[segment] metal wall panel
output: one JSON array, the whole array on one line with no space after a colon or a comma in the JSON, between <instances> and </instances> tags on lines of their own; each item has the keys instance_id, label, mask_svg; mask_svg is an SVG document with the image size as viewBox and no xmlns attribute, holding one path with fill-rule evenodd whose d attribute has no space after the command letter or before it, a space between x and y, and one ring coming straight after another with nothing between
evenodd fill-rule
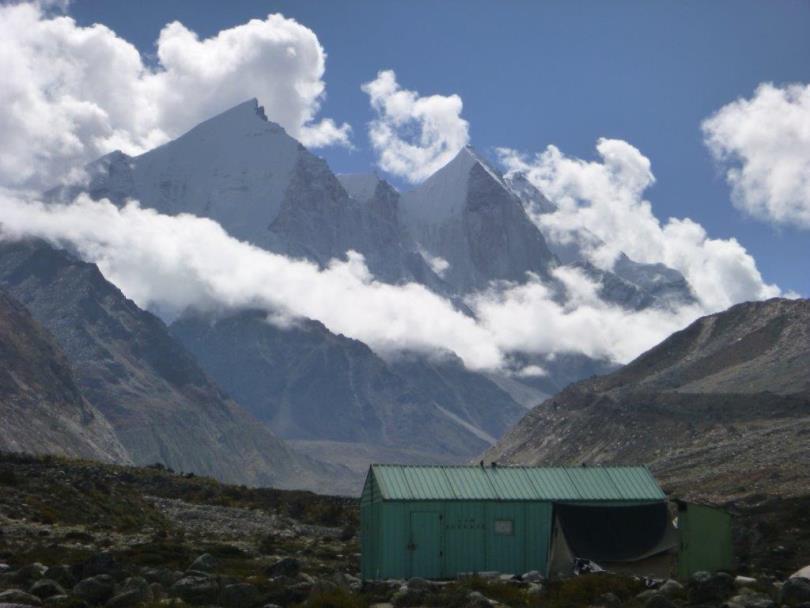
<instances>
[{"instance_id":1,"label":"metal wall panel","mask_svg":"<svg viewBox=\"0 0 810 608\"><path fill-rule=\"evenodd\" d=\"M480 572L486 570L486 527L484 509L484 503L477 501L459 501L445 503L444 523L444 554L443 577L453 577L460 573Z\"/></svg>"}]
</instances>

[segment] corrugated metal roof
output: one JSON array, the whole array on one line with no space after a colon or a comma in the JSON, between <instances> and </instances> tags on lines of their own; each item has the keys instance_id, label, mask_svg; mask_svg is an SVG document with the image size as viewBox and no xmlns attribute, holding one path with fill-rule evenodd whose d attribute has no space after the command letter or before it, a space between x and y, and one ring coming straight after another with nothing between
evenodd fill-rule
<instances>
[{"instance_id":1,"label":"corrugated metal roof","mask_svg":"<svg viewBox=\"0 0 810 608\"><path fill-rule=\"evenodd\" d=\"M541 467L501 466L496 467L421 465L375 465L371 468L384 500L505 500L616 501L661 500L666 497L657 482L646 467Z\"/></svg>"}]
</instances>

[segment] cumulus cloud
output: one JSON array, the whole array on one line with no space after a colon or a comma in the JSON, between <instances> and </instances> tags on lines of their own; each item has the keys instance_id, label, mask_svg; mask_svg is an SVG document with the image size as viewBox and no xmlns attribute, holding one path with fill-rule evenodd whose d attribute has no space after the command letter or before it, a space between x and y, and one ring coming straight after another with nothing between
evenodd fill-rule
<instances>
[{"instance_id":1,"label":"cumulus cloud","mask_svg":"<svg viewBox=\"0 0 810 608\"><path fill-rule=\"evenodd\" d=\"M753 258L736 239L711 239L701 225L690 219L670 218L663 223L654 215L651 203L644 198L644 192L655 180L649 159L629 143L619 140L599 139L596 147L600 160L590 161L568 157L553 145L531 158L507 148L499 149L499 157L509 172L523 172L531 183L556 204L557 208L552 213L529 209L532 219L552 242L565 246L574 246L597 267L610 270L621 251L638 262L664 264L681 272L688 281L705 311L718 311L741 301L762 299L779 295L781 290L764 282Z\"/></svg>"},{"instance_id":2,"label":"cumulus cloud","mask_svg":"<svg viewBox=\"0 0 810 608\"><path fill-rule=\"evenodd\" d=\"M540 354L574 352L626 362L696 317L698 310L683 310L677 316L663 311L632 312L603 303L598 296L598 286L577 270L562 268L555 270L562 292L531 276L526 284L495 284L487 291L472 295L467 303L474 315L466 314L448 300L417 284L391 285L376 280L368 270L361 255L350 252L345 260L333 260L326 268L266 251L230 237L215 221L187 215L167 216L132 202L123 208L83 196L68 204L46 204L0 191L0 239L43 238L58 246L70 245L85 259L97 263L105 276L141 306L176 314L189 308L217 312L247 308L264 308L273 319L315 318L330 329L363 341L383 355L404 350L456 353L471 369L510 369L510 354L518 352ZM539 375L544 371L533 365L516 373Z\"/></svg>"},{"instance_id":3,"label":"cumulus cloud","mask_svg":"<svg viewBox=\"0 0 810 608\"><path fill-rule=\"evenodd\" d=\"M254 96L259 99L270 119L279 123L307 146L349 145L350 126L327 119L315 121L324 95L325 53L313 31L279 14L252 20L203 40L178 21L165 25L157 40L155 65L146 64L136 47L102 24L82 28L69 16L51 14L40 3L0 4L0 105L4 108L0 116L0 183L10 186L43 187L75 176L77 167L115 148L134 154L153 148L215 114Z\"/></svg>"},{"instance_id":4,"label":"cumulus cloud","mask_svg":"<svg viewBox=\"0 0 810 608\"><path fill-rule=\"evenodd\" d=\"M759 85L751 99L740 99L723 107L702 123L706 143L715 159L726 169L725 176L732 190L733 203L742 211L756 218L778 224L792 224L806 229L810 228L810 85L796 84L780 87L767 83Z\"/></svg>"},{"instance_id":5,"label":"cumulus cloud","mask_svg":"<svg viewBox=\"0 0 810 608\"><path fill-rule=\"evenodd\" d=\"M400 88L393 69L378 72L376 79L362 85L362 90L369 95L371 106L377 117L369 123L369 138L378 156L378 164L381 169L414 183L421 182L450 161L469 142L469 124L461 116L463 104L459 95L442 95L420 96L417 92Z\"/></svg>"}]
</instances>

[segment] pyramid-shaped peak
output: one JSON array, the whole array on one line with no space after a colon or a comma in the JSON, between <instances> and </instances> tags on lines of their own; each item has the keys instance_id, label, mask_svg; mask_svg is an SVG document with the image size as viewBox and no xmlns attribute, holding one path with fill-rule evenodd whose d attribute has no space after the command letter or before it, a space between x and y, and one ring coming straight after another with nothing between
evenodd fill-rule
<instances>
[{"instance_id":1,"label":"pyramid-shaped peak","mask_svg":"<svg viewBox=\"0 0 810 608\"><path fill-rule=\"evenodd\" d=\"M470 180L473 170L477 168L506 190L501 176L484 157L468 144L461 149L451 161L437 171L417 188L405 195L406 203L406 213L412 216L414 220L431 223L440 222L460 213L465 207Z\"/></svg>"},{"instance_id":2,"label":"pyramid-shaped peak","mask_svg":"<svg viewBox=\"0 0 810 608\"><path fill-rule=\"evenodd\" d=\"M472 145L468 144L461 149L452 160L426 180L425 185L432 181L447 180L453 182L459 180L466 180L474 166L478 166L485 170L495 180L502 182L502 177L489 161L475 149Z\"/></svg>"},{"instance_id":3,"label":"pyramid-shaped peak","mask_svg":"<svg viewBox=\"0 0 810 608\"><path fill-rule=\"evenodd\" d=\"M289 136L281 125L269 120L256 98L252 98L228 109L200 123L178 138L178 140L193 139L196 135L228 139L234 136L250 135L258 133L268 133Z\"/></svg>"}]
</instances>

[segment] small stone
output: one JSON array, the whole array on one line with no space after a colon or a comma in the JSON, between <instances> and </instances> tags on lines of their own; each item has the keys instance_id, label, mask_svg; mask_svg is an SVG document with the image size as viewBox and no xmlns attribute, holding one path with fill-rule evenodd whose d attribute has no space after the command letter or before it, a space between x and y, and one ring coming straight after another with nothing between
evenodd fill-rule
<instances>
[{"instance_id":1,"label":"small stone","mask_svg":"<svg viewBox=\"0 0 810 608\"><path fill-rule=\"evenodd\" d=\"M737 588L743 587L749 587L754 585L757 583L757 579L755 578L739 575L734 578L734 583Z\"/></svg>"},{"instance_id":2,"label":"small stone","mask_svg":"<svg viewBox=\"0 0 810 608\"><path fill-rule=\"evenodd\" d=\"M41 606L42 602L40 598L36 596L19 589L12 589L0 593L0 604L6 603L15 604L22 604L30 606Z\"/></svg>"},{"instance_id":3,"label":"small stone","mask_svg":"<svg viewBox=\"0 0 810 608\"><path fill-rule=\"evenodd\" d=\"M55 581L51 579L43 578L34 583L29 590L31 594L35 595L41 599L57 595L65 595L66 593L65 589Z\"/></svg>"}]
</instances>

